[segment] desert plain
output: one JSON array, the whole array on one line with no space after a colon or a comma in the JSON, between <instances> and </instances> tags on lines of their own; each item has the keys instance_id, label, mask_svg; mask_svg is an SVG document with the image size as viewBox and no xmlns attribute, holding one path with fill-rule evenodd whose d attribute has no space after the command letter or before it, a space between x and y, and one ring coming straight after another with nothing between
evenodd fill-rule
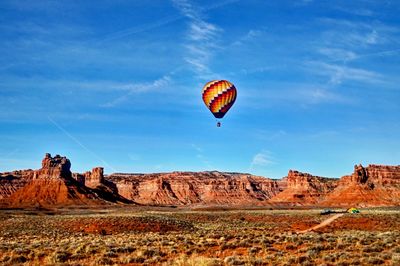
<instances>
[{"instance_id":1,"label":"desert plain","mask_svg":"<svg viewBox=\"0 0 400 266\"><path fill-rule=\"evenodd\" d=\"M303 233L301 231L314 227L330 216L320 215L320 209L217 209L195 209L160 207L102 207L93 208L77 207L51 209L40 208L24 209L5 209L0 212L0 264L5 265L378 265L400 265L400 208L376 208L364 209L358 214L347 213L326 226Z\"/></svg>"},{"instance_id":2,"label":"desert plain","mask_svg":"<svg viewBox=\"0 0 400 266\"><path fill-rule=\"evenodd\" d=\"M400 166L356 165L352 174L339 179L320 177L291 170L286 177L277 180L245 174L216 172L182 172L147 174L121 174L104 175L101 166L82 174L70 172L71 162L65 157L46 154L40 169L19 170L0 174L0 265L379 265L400 265ZM358 207L361 213L347 213L349 207ZM326 215L320 214L326 208L332 211Z\"/></svg>"}]
</instances>

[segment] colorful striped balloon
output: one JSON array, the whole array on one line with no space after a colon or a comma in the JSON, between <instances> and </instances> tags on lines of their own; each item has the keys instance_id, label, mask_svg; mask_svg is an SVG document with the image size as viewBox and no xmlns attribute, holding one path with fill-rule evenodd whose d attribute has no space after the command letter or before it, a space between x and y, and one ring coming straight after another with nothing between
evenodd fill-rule
<instances>
[{"instance_id":1,"label":"colorful striped balloon","mask_svg":"<svg viewBox=\"0 0 400 266\"><path fill-rule=\"evenodd\" d=\"M223 118L224 116L232 106L236 99L237 91L234 85L228 81L224 80L215 80L207 83L203 88L202 92L202 96L203 100L207 107L213 114L217 118Z\"/></svg>"}]
</instances>

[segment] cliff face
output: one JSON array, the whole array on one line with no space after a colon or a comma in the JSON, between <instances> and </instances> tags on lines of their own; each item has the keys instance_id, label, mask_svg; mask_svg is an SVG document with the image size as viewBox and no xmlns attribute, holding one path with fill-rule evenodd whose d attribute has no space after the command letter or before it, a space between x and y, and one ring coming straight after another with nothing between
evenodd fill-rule
<instances>
[{"instance_id":1,"label":"cliff face","mask_svg":"<svg viewBox=\"0 0 400 266\"><path fill-rule=\"evenodd\" d=\"M366 169L367 180L369 180L375 184L379 185L388 186L400 186L400 166L395 166L375 165L369 165Z\"/></svg>"},{"instance_id":2,"label":"cliff face","mask_svg":"<svg viewBox=\"0 0 400 266\"><path fill-rule=\"evenodd\" d=\"M271 199L271 202L283 204L296 205L313 205L317 204L320 200L327 196L337 185L337 179L315 176L307 173L303 173L296 171L290 170L287 176L283 179L286 183L286 189Z\"/></svg>"},{"instance_id":3,"label":"cliff face","mask_svg":"<svg viewBox=\"0 0 400 266\"><path fill-rule=\"evenodd\" d=\"M94 168L92 172L88 172L84 175L78 174L72 174L70 170L71 164L67 158L57 155L54 157L47 153L42 161L42 167L38 170L29 172L19 177L19 182L15 182L15 176L12 177L13 186L8 185L2 194L8 194L4 198L6 204L14 207L19 206L41 206L95 204L100 204L106 201L117 202L123 199L116 194L115 195L106 187L94 190L84 185L87 182L89 186L97 187L98 182L104 181L103 168ZM79 178L88 176L88 180Z\"/></svg>"},{"instance_id":4,"label":"cliff face","mask_svg":"<svg viewBox=\"0 0 400 266\"><path fill-rule=\"evenodd\" d=\"M400 206L400 166L370 165L366 167L356 165L352 174L344 176L340 179L326 178L290 170L287 176L280 180L275 180L248 174L216 172L181 172L146 174L113 174L105 178L102 167L97 167L83 174L70 172L71 163L66 157L46 155L42 162L42 167L37 170L28 170L0 173L0 201L11 206L61 205L99 204L106 203L137 203L147 205L203 206L212 205L239 206L275 205L280 206L340 206L344 207L359 206Z\"/></svg>"},{"instance_id":5,"label":"cliff face","mask_svg":"<svg viewBox=\"0 0 400 266\"><path fill-rule=\"evenodd\" d=\"M400 205L400 166L368 165L370 166L364 168L362 165L355 165L353 174L341 178L338 182L338 187L324 199L320 203L320 205L329 206L358 206L362 207L375 206L393 206Z\"/></svg>"},{"instance_id":6,"label":"cliff face","mask_svg":"<svg viewBox=\"0 0 400 266\"><path fill-rule=\"evenodd\" d=\"M95 188L105 183L104 176L103 172L104 172L103 168L101 167L94 167L91 172L89 171L84 174L84 185L91 188Z\"/></svg>"},{"instance_id":7,"label":"cliff face","mask_svg":"<svg viewBox=\"0 0 400 266\"><path fill-rule=\"evenodd\" d=\"M268 200L282 190L280 182L270 179L249 175L232 173L210 172L174 172L172 173L146 174L140 175L114 174L109 176L108 179L115 183L119 194L126 198L142 204L191 205L195 204L202 205L214 205L218 204L229 205L244 205L255 204L259 205L266 204Z\"/></svg>"},{"instance_id":8,"label":"cliff face","mask_svg":"<svg viewBox=\"0 0 400 266\"><path fill-rule=\"evenodd\" d=\"M52 156L48 153L47 152L42 162L42 168L36 171L35 172L34 179L40 178L45 179L71 179L72 175L71 171L70 170L71 164L69 160L65 157L61 157L60 155L56 155L55 157L50 157Z\"/></svg>"},{"instance_id":9,"label":"cliff face","mask_svg":"<svg viewBox=\"0 0 400 266\"><path fill-rule=\"evenodd\" d=\"M4 198L8 197L13 193L19 189L23 187L33 179L34 175L34 170L20 170L11 172L1 173L0 174L0 200Z\"/></svg>"}]
</instances>

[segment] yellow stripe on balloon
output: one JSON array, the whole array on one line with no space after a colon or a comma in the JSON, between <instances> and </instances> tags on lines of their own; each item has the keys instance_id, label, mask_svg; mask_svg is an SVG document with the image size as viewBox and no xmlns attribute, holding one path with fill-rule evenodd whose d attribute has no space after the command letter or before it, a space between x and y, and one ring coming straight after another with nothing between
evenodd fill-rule
<instances>
[{"instance_id":1,"label":"yellow stripe on balloon","mask_svg":"<svg viewBox=\"0 0 400 266\"><path fill-rule=\"evenodd\" d=\"M236 89L234 85L228 81L224 80L214 80L207 83L203 88L202 93L202 97L204 102L209 109L214 115L214 116L221 119L233 104L236 99Z\"/></svg>"}]
</instances>

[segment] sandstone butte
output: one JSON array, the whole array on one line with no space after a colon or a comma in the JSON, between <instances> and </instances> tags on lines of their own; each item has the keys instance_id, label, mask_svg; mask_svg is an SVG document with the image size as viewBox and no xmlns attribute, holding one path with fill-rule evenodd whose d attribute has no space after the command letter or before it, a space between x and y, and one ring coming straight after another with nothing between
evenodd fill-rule
<instances>
[{"instance_id":1,"label":"sandstone butte","mask_svg":"<svg viewBox=\"0 0 400 266\"><path fill-rule=\"evenodd\" d=\"M105 176L101 167L96 167L86 173L71 173L71 162L66 157L46 155L42 161L42 167L37 170L21 170L10 172L0 173L0 205L6 207L22 207L117 204L168 206L183 206L196 207L219 206L233 207L262 206L277 207L300 206L320 207L329 206L345 207L400 206L400 166L370 165L366 167L355 165L353 174L344 176L340 179L315 176L306 173L290 170L287 176L281 179L272 179L249 174L220 172L216 171L196 172L176 172L168 173L136 174L116 173Z\"/></svg>"}]
</instances>

